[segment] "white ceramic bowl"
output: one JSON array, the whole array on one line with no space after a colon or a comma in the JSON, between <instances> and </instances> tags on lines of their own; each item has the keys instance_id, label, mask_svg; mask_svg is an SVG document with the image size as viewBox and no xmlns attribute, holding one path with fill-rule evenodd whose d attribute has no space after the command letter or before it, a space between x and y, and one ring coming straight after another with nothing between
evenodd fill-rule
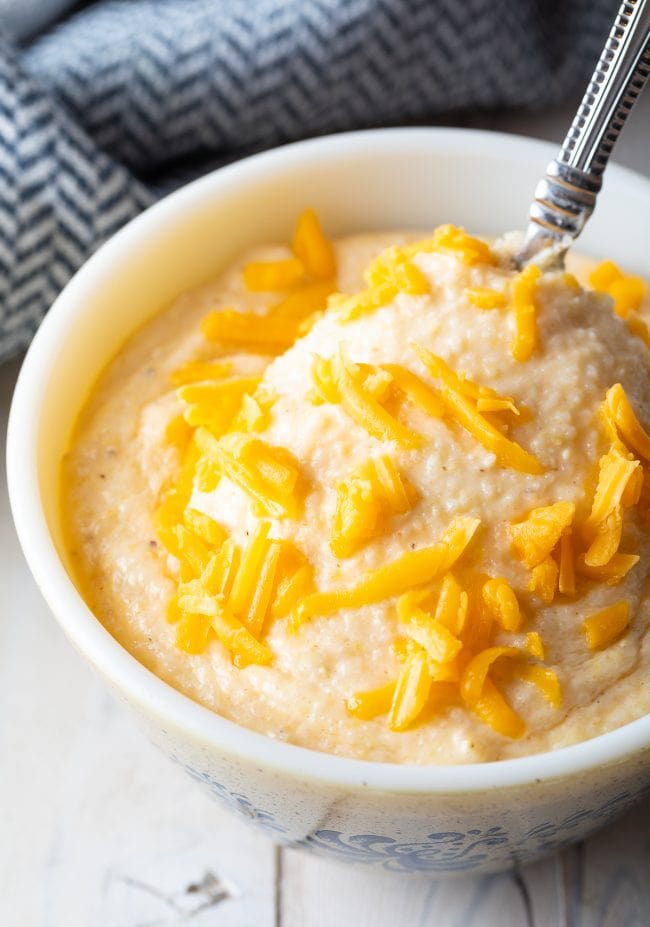
<instances>
[{"instance_id":1,"label":"white ceramic bowl","mask_svg":"<svg viewBox=\"0 0 650 927\"><path fill-rule=\"evenodd\" d=\"M77 413L98 373L134 329L179 293L214 276L223 264L251 243L287 239L295 216L307 205L315 206L330 234L401 227L429 228L448 220L479 233L493 234L523 225L532 189L556 150L544 143L490 133L444 129L402 129L341 135L289 146L220 169L173 194L130 223L91 258L59 296L32 343L18 381L9 424L8 473L12 510L25 555L47 602L76 648L135 712L153 740L218 800L288 844L395 870L446 873L495 870L549 852L585 835L647 793L650 780L650 716L578 745L527 758L467 766L417 767L366 762L325 755L264 737L211 713L155 677L120 647L88 609L67 573L58 515L59 466ZM586 252L620 259L628 269L649 274L650 182L612 166L601 201L580 245Z\"/></svg>"}]
</instances>

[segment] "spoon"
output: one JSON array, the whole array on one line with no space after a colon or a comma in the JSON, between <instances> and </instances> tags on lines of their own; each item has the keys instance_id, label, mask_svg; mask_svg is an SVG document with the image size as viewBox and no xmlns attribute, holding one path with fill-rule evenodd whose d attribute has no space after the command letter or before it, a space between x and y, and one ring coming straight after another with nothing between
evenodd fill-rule
<instances>
[{"instance_id":1,"label":"spoon","mask_svg":"<svg viewBox=\"0 0 650 927\"><path fill-rule=\"evenodd\" d=\"M623 0L607 40L568 133L555 160L548 165L545 177L537 185L529 214L529 224L523 244L513 260L520 267L534 260L547 266L562 265L567 250L580 233L594 209L597 195L602 185L603 174L616 141L650 74L650 0Z\"/></svg>"}]
</instances>

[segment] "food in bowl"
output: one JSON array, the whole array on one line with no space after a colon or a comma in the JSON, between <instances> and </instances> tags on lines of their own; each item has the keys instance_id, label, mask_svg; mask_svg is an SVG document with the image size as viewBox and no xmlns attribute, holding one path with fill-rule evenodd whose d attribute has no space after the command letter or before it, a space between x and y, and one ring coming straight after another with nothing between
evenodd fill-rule
<instances>
[{"instance_id":1,"label":"food in bowl","mask_svg":"<svg viewBox=\"0 0 650 927\"><path fill-rule=\"evenodd\" d=\"M62 500L70 553L84 597L111 633L148 668L187 695L230 719L276 738L338 755L398 763L467 763L526 755L585 740L650 712L646 591L650 447L647 331L641 313L646 285L607 262L592 271L593 293L568 273L513 268L511 239L490 244L447 225L422 241L404 232L353 236L330 244L311 210L299 219L291 249L276 246L247 253L213 283L181 297L133 336L99 379L81 415L64 467Z\"/></svg>"}]
</instances>

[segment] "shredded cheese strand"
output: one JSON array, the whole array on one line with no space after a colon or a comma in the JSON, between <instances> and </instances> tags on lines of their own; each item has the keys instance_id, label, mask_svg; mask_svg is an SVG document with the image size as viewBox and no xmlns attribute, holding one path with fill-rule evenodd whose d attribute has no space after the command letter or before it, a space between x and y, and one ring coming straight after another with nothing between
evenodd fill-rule
<instances>
[{"instance_id":1,"label":"shredded cheese strand","mask_svg":"<svg viewBox=\"0 0 650 927\"><path fill-rule=\"evenodd\" d=\"M641 456L645 460L650 462L650 436L640 423L632 408L621 384L617 383L607 391L605 402L606 408L626 445Z\"/></svg>"},{"instance_id":2,"label":"shredded cheese strand","mask_svg":"<svg viewBox=\"0 0 650 927\"><path fill-rule=\"evenodd\" d=\"M417 353L424 364L434 377L442 377L440 396L448 413L456 421L483 446L494 454L500 465L531 474L540 474L544 471L541 463L519 445L505 437L477 410L475 401L463 391L471 388L478 389L475 385L467 382L455 383L457 377L437 356L420 346L416 346Z\"/></svg>"},{"instance_id":3,"label":"shredded cheese strand","mask_svg":"<svg viewBox=\"0 0 650 927\"><path fill-rule=\"evenodd\" d=\"M198 428L195 435L200 449L209 466L208 475L227 478L250 496L260 513L276 518L296 516L300 499L299 494L299 471L297 462L287 450L269 446L259 439L243 433L229 433L218 440L204 428ZM201 488L207 492L214 487L207 481Z\"/></svg>"},{"instance_id":4,"label":"shredded cheese strand","mask_svg":"<svg viewBox=\"0 0 650 927\"><path fill-rule=\"evenodd\" d=\"M531 570L549 556L565 531L571 526L575 513L575 503L559 502L551 505L535 508L522 521L508 524L508 529L514 554Z\"/></svg>"},{"instance_id":5,"label":"shredded cheese strand","mask_svg":"<svg viewBox=\"0 0 650 927\"><path fill-rule=\"evenodd\" d=\"M482 594L484 602L495 620L505 631L514 632L518 630L522 621L522 616L517 597L505 578L497 577L488 580L482 587Z\"/></svg>"},{"instance_id":6,"label":"shredded cheese strand","mask_svg":"<svg viewBox=\"0 0 650 927\"><path fill-rule=\"evenodd\" d=\"M477 530L481 520L467 516L459 516L454 519L445 531L438 544L405 553L394 561L366 574L360 583L350 589L315 593L305 598L298 607L296 617L298 624L317 615L324 616L330 615L344 608L357 608L399 595L413 588L428 582L450 569L466 548Z\"/></svg>"},{"instance_id":7,"label":"shredded cheese strand","mask_svg":"<svg viewBox=\"0 0 650 927\"><path fill-rule=\"evenodd\" d=\"M553 669L536 664L522 663L513 666L511 670L513 677L536 686L548 703L554 708L562 707L562 690L557 674Z\"/></svg>"},{"instance_id":8,"label":"shredded cheese strand","mask_svg":"<svg viewBox=\"0 0 650 927\"><path fill-rule=\"evenodd\" d=\"M369 720L381 715L388 714L394 697L396 686L394 681L383 686L370 690L355 693L346 700L346 708L352 715L361 720Z\"/></svg>"},{"instance_id":9,"label":"shredded cheese strand","mask_svg":"<svg viewBox=\"0 0 650 927\"><path fill-rule=\"evenodd\" d=\"M395 689L388 716L388 725L391 730L401 731L408 727L418 716L426 705L431 685L431 678L429 673L426 655L423 650L408 656L395 684Z\"/></svg>"},{"instance_id":10,"label":"shredded cheese strand","mask_svg":"<svg viewBox=\"0 0 650 927\"><path fill-rule=\"evenodd\" d=\"M358 381L347 363L341 356L327 360L316 357L312 371L314 382L323 400L328 402L339 403L352 420L361 426L373 437L382 442L393 442L402 447L408 448L420 446L423 438L402 424L383 407L378 399L374 398L371 391Z\"/></svg>"},{"instance_id":11,"label":"shredded cheese strand","mask_svg":"<svg viewBox=\"0 0 650 927\"><path fill-rule=\"evenodd\" d=\"M622 601L605 608L588 617L583 623L583 628L588 648L592 650L599 649L612 643L625 629L628 625L630 620L630 610L628 601Z\"/></svg>"},{"instance_id":12,"label":"shredded cheese strand","mask_svg":"<svg viewBox=\"0 0 650 927\"><path fill-rule=\"evenodd\" d=\"M512 709L498 689L490 679L486 679L480 699L471 708L479 719L504 736L514 739L520 739L526 733L526 727L522 718Z\"/></svg>"},{"instance_id":13,"label":"shredded cheese strand","mask_svg":"<svg viewBox=\"0 0 650 927\"><path fill-rule=\"evenodd\" d=\"M217 341L240 349L245 348L252 352L269 353L273 354L283 352L292 345L300 333L300 320L270 315L264 316L254 313L239 312L232 309L223 308L212 312L205 316L201 325L203 335L210 341Z\"/></svg>"},{"instance_id":14,"label":"shredded cheese strand","mask_svg":"<svg viewBox=\"0 0 650 927\"><path fill-rule=\"evenodd\" d=\"M296 257L271 261L251 262L243 268L243 280L247 289L254 292L277 291L287 290L303 282L305 278L305 267L302 261Z\"/></svg>"},{"instance_id":15,"label":"shredded cheese strand","mask_svg":"<svg viewBox=\"0 0 650 927\"><path fill-rule=\"evenodd\" d=\"M515 331L511 346L511 352L515 360L522 362L527 361L532 355L537 345L538 339L536 316L535 293L541 272L537 266L529 264L518 274L513 283L512 290L512 301L514 313Z\"/></svg>"},{"instance_id":16,"label":"shredded cheese strand","mask_svg":"<svg viewBox=\"0 0 650 927\"><path fill-rule=\"evenodd\" d=\"M471 659L463 671L460 682L460 692L463 699L468 706L473 707L478 703L482 695L489 671L493 664L498 660L505 657L516 658L522 656L517 648L504 646L494 646L486 649Z\"/></svg>"},{"instance_id":17,"label":"shredded cheese strand","mask_svg":"<svg viewBox=\"0 0 650 927\"><path fill-rule=\"evenodd\" d=\"M336 261L333 247L324 234L317 216L313 209L306 209L300 216L297 222L292 242L292 249L294 254L309 275L318 280L333 278L336 273Z\"/></svg>"}]
</instances>

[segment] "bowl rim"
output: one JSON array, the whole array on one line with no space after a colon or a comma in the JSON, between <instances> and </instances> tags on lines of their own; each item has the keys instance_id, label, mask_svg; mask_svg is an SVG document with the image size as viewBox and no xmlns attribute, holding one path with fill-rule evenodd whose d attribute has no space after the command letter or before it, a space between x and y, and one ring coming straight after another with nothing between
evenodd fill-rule
<instances>
[{"instance_id":1,"label":"bowl rim","mask_svg":"<svg viewBox=\"0 0 650 927\"><path fill-rule=\"evenodd\" d=\"M153 228L191 210L206 198L245 184L252 178L286 171L294 163L304 164L334 155L369 152L369 156L410 150L425 145L440 153L466 152L479 145L483 155L521 159L552 159L557 147L547 141L483 130L431 127L413 127L350 132L298 142L254 155L200 177L163 198L124 226L90 257L62 290L37 331L20 370L10 411L7 438L7 478L11 509L19 540L31 572L48 605L72 643L111 684L138 705L212 748L273 772L331 786L395 793L460 793L539 783L585 772L600 765L615 763L650 749L650 714L606 733L572 745L528 756L483 763L421 766L362 760L321 752L282 741L243 727L194 701L148 670L114 639L86 605L64 567L50 535L40 497L36 460L39 412L58 347L103 273L120 263L121 256L142 245ZM607 173L617 175L618 182L646 195L650 203L650 180L628 169L612 164Z\"/></svg>"}]
</instances>

